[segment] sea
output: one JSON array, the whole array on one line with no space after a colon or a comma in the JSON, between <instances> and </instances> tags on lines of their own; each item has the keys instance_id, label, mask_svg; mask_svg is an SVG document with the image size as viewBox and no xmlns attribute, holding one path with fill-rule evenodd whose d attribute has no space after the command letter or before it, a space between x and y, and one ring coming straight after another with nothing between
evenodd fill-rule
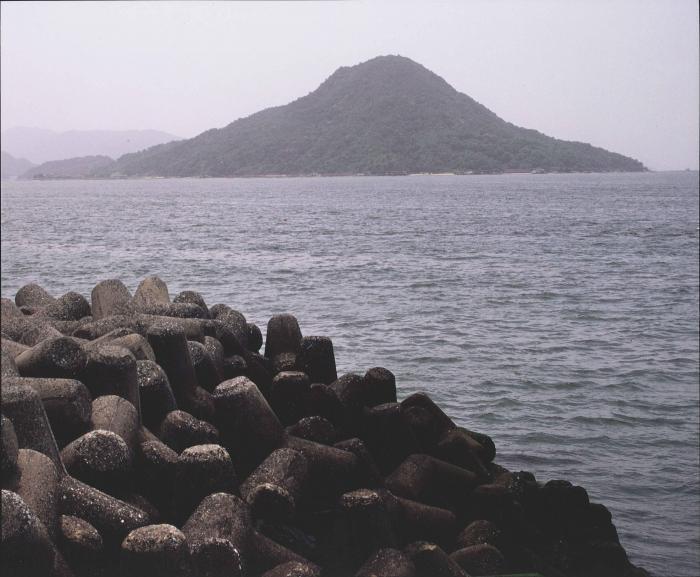
<instances>
[{"instance_id":1,"label":"sea","mask_svg":"<svg viewBox=\"0 0 700 577\"><path fill-rule=\"evenodd\" d=\"M267 320L275 313L295 313L304 334L331 336L340 374L383 365L396 375L400 397L425 390L458 424L491 435L497 446L497 462L510 469L531 471L539 481L563 478L586 488L591 500L607 505L630 558L656 576L688 577L700 575L698 171L624 174L573 174L306 178L2 181L1 294L10 299L23 284L37 281L56 297L72 289L88 297L99 280L120 277L133 292L141 278L155 274L166 281L172 296L185 289L200 291L209 305L225 302L265 330Z\"/></svg>"}]
</instances>

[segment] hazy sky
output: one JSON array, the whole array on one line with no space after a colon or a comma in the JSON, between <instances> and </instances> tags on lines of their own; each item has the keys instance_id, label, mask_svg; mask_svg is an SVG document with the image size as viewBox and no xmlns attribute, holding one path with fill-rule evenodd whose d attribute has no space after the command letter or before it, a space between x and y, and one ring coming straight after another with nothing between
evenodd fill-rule
<instances>
[{"instance_id":1,"label":"hazy sky","mask_svg":"<svg viewBox=\"0 0 700 577\"><path fill-rule=\"evenodd\" d=\"M284 104L313 90L339 66L352 65L381 54L402 54L419 62L508 121L563 139L580 140L637 158L653 169L697 168L699 120L698 0L501 0L426 2L100 2L3 2L0 10L2 126L35 126L58 130L103 128L114 129L155 128L188 137L267 107Z\"/></svg>"}]
</instances>

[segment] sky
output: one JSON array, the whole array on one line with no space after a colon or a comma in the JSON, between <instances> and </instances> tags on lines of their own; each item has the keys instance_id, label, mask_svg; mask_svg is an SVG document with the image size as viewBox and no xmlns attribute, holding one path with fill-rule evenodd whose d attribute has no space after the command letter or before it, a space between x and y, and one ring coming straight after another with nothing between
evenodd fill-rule
<instances>
[{"instance_id":1,"label":"sky","mask_svg":"<svg viewBox=\"0 0 700 577\"><path fill-rule=\"evenodd\" d=\"M62 131L76 129L158 129L186 138L271 106L285 104L312 91L338 67L356 64L382 54L400 54L419 62L508 121L562 139L586 142L639 159L652 170L698 169L699 109L698 0L465 0L377 1L281 2L2 2L0 9L1 127L30 126Z\"/></svg>"}]
</instances>

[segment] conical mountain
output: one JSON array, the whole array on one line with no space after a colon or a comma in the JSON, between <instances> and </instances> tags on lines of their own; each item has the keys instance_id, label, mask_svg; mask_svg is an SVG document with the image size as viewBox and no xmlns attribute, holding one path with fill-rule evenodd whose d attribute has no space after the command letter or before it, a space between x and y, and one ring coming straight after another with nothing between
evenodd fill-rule
<instances>
[{"instance_id":1,"label":"conical mountain","mask_svg":"<svg viewBox=\"0 0 700 577\"><path fill-rule=\"evenodd\" d=\"M341 174L400 174L426 172L496 172L509 170L584 171L643 171L645 167L636 160L586 144L559 140L508 123L468 96L457 91L440 77L414 61L400 56L381 56L355 66L340 68L313 92L284 106L270 108L234 122L223 128L209 130L192 139L165 144L120 157L116 171L128 176L223 176Z\"/></svg>"}]
</instances>

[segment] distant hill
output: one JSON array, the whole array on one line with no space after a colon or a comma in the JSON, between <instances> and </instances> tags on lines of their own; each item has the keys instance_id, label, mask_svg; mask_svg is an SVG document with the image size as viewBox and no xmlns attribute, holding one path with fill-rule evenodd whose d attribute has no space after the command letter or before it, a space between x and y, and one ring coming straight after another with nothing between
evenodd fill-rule
<instances>
[{"instance_id":1,"label":"distant hill","mask_svg":"<svg viewBox=\"0 0 700 577\"><path fill-rule=\"evenodd\" d=\"M0 165L1 171L0 178L5 179L17 177L25 172L34 166L33 163L23 158L16 158L10 154L2 150L0 161L1 159Z\"/></svg>"},{"instance_id":2,"label":"distant hill","mask_svg":"<svg viewBox=\"0 0 700 577\"><path fill-rule=\"evenodd\" d=\"M98 155L96 156L89 156L60 160L46 162L32 168L21 175L20 179L46 179L69 178L90 178L99 175L104 175L109 176L111 173L110 169L115 166L115 161L111 157Z\"/></svg>"},{"instance_id":3,"label":"distant hill","mask_svg":"<svg viewBox=\"0 0 700 577\"><path fill-rule=\"evenodd\" d=\"M117 171L127 176L224 176L338 174L399 174L433 172L572 171L642 171L646 168L636 160L583 143L560 140L508 123L468 96L458 92L440 77L412 60L399 56L381 56L355 66L340 68L313 92L284 106L270 108L234 122L223 128L209 130L191 139L159 145L137 153L126 154L117 160Z\"/></svg>"},{"instance_id":4,"label":"distant hill","mask_svg":"<svg viewBox=\"0 0 700 577\"><path fill-rule=\"evenodd\" d=\"M117 158L124 154L134 152L163 143L179 139L174 135L155 130L127 130L123 131L97 130L57 132L38 128L16 127L2 131L1 135L2 149L17 157L24 157L37 164L49 161L87 156L102 155Z\"/></svg>"}]
</instances>

